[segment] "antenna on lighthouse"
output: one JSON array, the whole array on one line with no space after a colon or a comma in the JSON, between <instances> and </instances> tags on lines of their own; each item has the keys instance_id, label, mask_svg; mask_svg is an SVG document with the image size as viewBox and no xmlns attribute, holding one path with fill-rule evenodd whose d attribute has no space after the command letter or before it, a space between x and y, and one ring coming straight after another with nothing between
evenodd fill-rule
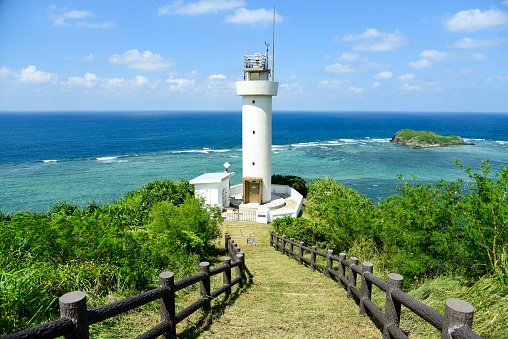
<instances>
[{"instance_id":1,"label":"antenna on lighthouse","mask_svg":"<svg viewBox=\"0 0 508 339\"><path fill-rule=\"evenodd\" d=\"M274 81L274 74L275 76L274 67L274 46L275 28L275 6L274 4L273 17L273 28L272 45L272 81Z\"/></svg>"}]
</instances>

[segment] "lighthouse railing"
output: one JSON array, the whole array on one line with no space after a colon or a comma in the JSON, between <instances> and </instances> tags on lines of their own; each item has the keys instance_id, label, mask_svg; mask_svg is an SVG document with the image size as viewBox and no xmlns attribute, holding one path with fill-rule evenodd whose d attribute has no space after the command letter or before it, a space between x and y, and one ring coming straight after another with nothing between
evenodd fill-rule
<instances>
[{"instance_id":1,"label":"lighthouse railing","mask_svg":"<svg viewBox=\"0 0 508 339\"><path fill-rule=\"evenodd\" d=\"M244 68L261 69L267 70L268 68L268 58L266 55L256 54L254 55L245 55L244 58Z\"/></svg>"}]
</instances>

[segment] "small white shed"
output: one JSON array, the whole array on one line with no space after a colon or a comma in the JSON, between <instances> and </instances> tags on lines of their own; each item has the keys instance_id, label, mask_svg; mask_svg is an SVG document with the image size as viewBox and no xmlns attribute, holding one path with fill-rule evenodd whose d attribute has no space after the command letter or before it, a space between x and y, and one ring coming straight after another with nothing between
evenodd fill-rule
<instances>
[{"instance_id":1,"label":"small white shed","mask_svg":"<svg viewBox=\"0 0 508 339\"><path fill-rule=\"evenodd\" d=\"M207 205L213 206L217 206L220 208L226 208L230 206L230 182L229 178L236 174L233 172L223 172L219 173L206 173L189 181L195 188L195 195L196 197L200 196L204 198Z\"/></svg>"}]
</instances>

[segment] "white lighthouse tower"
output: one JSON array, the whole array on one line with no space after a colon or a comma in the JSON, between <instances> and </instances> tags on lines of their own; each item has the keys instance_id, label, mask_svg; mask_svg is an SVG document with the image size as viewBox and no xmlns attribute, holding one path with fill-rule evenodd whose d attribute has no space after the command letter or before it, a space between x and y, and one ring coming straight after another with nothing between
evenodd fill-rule
<instances>
[{"instance_id":1,"label":"white lighthouse tower","mask_svg":"<svg viewBox=\"0 0 508 339\"><path fill-rule=\"evenodd\" d=\"M272 96L277 96L278 82L268 80L272 75L268 65L268 51L265 55L257 54L244 56L244 81L236 82L237 95L242 96L242 147L243 169L243 204L256 203L260 205L271 202L271 157L272 135Z\"/></svg>"}]
</instances>

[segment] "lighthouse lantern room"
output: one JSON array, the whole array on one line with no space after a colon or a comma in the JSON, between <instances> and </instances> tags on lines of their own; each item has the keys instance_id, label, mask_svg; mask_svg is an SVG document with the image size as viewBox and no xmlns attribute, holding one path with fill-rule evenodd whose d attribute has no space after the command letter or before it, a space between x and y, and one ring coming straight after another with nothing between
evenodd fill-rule
<instances>
[{"instance_id":1,"label":"lighthouse lantern room","mask_svg":"<svg viewBox=\"0 0 508 339\"><path fill-rule=\"evenodd\" d=\"M274 75L269 68L268 52L264 55L258 53L244 56L244 80L236 82L237 95L242 96L242 149L243 171L243 204L263 204L271 202L271 158L272 136L272 97L277 95L278 87L278 82L268 80Z\"/></svg>"}]
</instances>

